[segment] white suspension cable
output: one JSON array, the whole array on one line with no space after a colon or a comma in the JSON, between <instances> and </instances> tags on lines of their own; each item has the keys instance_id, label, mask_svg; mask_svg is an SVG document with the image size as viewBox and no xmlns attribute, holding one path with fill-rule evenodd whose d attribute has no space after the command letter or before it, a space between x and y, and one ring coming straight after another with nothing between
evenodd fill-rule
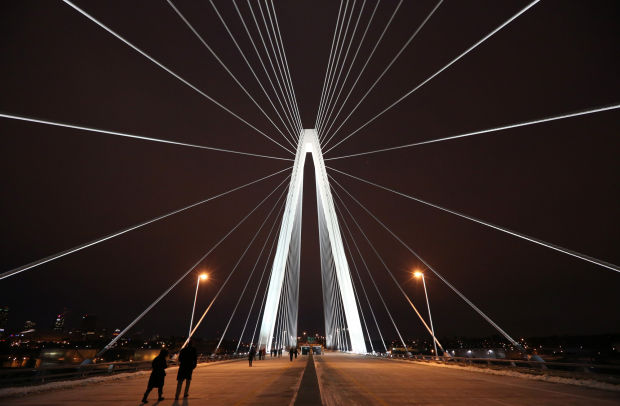
<instances>
[{"instance_id":1,"label":"white suspension cable","mask_svg":"<svg viewBox=\"0 0 620 406\"><path fill-rule=\"evenodd\" d=\"M514 346L522 351L524 350L519 343L518 343L491 319L450 283L429 264L422 258L399 237L394 233L371 212L338 182L334 178L330 176L333 181L377 222L416 257L430 270L439 278L473 309L499 332Z\"/></svg>"},{"instance_id":2,"label":"white suspension cable","mask_svg":"<svg viewBox=\"0 0 620 406\"><path fill-rule=\"evenodd\" d=\"M290 167L229 190L192 204L135 225L128 227L116 232L112 233L91 241L52 255L10 270L0 274L0 280L4 279L46 263L76 252L134 230L168 217L181 212L226 195L279 174L290 169Z\"/></svg>"},{"instance_id":3,"label":"white suspension cable","mask_svg":"<svg viewBox=\"0 0 620 406\"><path fill-rule=\"evenodd\" d=\"M505 27L540 1L541 0L534 0L521 10L488 34L440 69L426 79L414 88L409 91L387 107L367 121L365 123L326 151L325 154L329 153L329 152L345 141L379 117L387 111L415 92L431 80L447 69L481 44Z\"/></svg>"},{"instance_id":4,"label":"white suspension cable","mask_svg":"<svg viewBox=\"0 0 620 406\"><path fill-rule=\"evenodd\" d=\"M273 61L275 62L274 75L278 81L282 86L283 97L286 99L290 107L291 113L297 122L297 117L292 98L281 68L280 61L272 36L272 32L268 25L266 17L260 2L260 0L257 5L261 15L266 35L270 45L271 51L273 55ZM265 47L265 52L269 55L269 50ZM268 6L266 3L265 5L268 10ZM251 3L248 1L248 5Z\"/></svg>"},{"instance_id":5,"label":"white suspension cable","mask_svg":"<svg viewBox=\"0 0 620 406\"><path fill-rule=\"evenodd\" d=\"M273 62L262 32L260 25L252 7L250 0L247 0L247 3L260 38L266 55L270 66L279 89L282 96L282 99L287 108L288 113L293 120L296 124L301 129L300 123L297 123L296 116L293 108L290 102L286 96L286 92L283 87ZM258 3L259 7L260 10L260 3Z\"/></svg>"},{"instance_id":6,"label":"white suspension cable","mask_svg":"<svg viewBox=\"0 0 620 406\"><path fill-rule=\"evenodd\" d=\"M272 275L273 275L273 269L272 267L265 288L261 306L258 313L256 321L254 330L251 337L251 341L249 347L250 348L251 348L254 342L258 325L261 319L261 315L263 311L265 304L268 290ZM261 348L260 347L262 343L258 342L258 343L257 347ZM268 262L267 266L270 263Z\"/></svg>"},{"instance_id":7,"label":"white suspension cable","mask_svg":"<svg viewBox=\"0 0 620 406\"><path fill-rule=\"evenodd\" d=\"M338 298L339 285L336 273L335 261L331 246L331 242L325 213L319 191L317 187L317 202L320 243L321 271L323 294L324 312L326 331L326 344L328 348L340 348L340 338L339 327L340 321L338 311Z\"/></svg>"},{"instance_id":8,"label":"white suspension cable","mask_svg":"<svg viewBox=\"0 0 620 406\"><path fill-rule=\"evenodd\" d=\"M346 54L341 63L341 57L344 47L346 39L356 3L356 0L353 0L351 8L349 14L344 32L341 37L342 41L339 43L339 47L338 54L329 79L327 93L324 102L323 110L323 114L326 112L329 107L329 103L330 97L334 90L337 85L337 79L335 82L336 72L338 71L342 72L342 68L346 60ZM323 120L323 116L322 114L320 118L319 116L319 121L317 130L320 134L321 125ZM346 14L346 6L345 4L345 16ZM340 70L337 66L341 66ZM350 49L350 45L347 51ZM350 43L353 38L352 36Z\"/></svg>"},{"instance_id":9,"label":"white suspension cable","mask_svg":"<svg viewBox=\"0 0 620 406\"><path fill-rule=\"evenodd\" d=\"M326 146L329 142L348 120L362 103L383 77L400 56L422 29L438 8L442 4L443 0L439 0L431 11L404 44L382 72L367 90L348 115L342 122L325 144Z\"/></svg>"},{"instance_id":10,"label":"white suspension cable","mask_svg":"<svg viewBox=\"0 0 620 406\"><path fill-rule=\"evenodd\" d=\"M341 197L337 195L342 204L360 232L384 267L391 278L414 311L435 342L445 354L444 348L436 337L432 328L426 322L423 317L404 290L381 256L364 231L359 223L345 204ZM353 238L351 231L349 230L352 240ZM348 230L348 224L345 224ZM337 193L335 189L333 193Z\"/></svg>"},{"instance_id":11,"label":"white suspension cable","mask_svg":"<svg viewBox=\"0 0 620 406\"><path fill-rule=\"evenodd\" d=\"M390 319L405 350L407 353L407 346L397 326L395 321L392 316L392 312L390 312L384 299L374 279L366 262L361 255L361 252L344 216L343 216L341 211L339 211L343 222L348 231L351 239L359 252L365 267L370 278ZM334 188L332 186L332 190L340 202L345 208L353 220L355 220L342 199ZM385 264L382 258L367 238L368 245L369 244L380 261L385 267ZM359 229L366 239L366 236L360 228ZM360 226L356 222L356 225Z\"/></svg>"},{"instance_id":12,"label":"white suspension cable","mask_svg":"<svg viewBox=\"0 0 620 406\"><path fill-rule=\"evenodd\" d=\"M252 214L281 186L285 183L288 178L288 176L279 184L244 217L226 234L179 278L158 297L141 313L96 355L97 358L109 349L128 331L140 320L189 274L212 252ZM231 273L222 286L209 306L209 309L213 303L232 274ZM198 327L204 317L204 313L203 315L192 331L188 340ZM183 346L183 347L187 344L187 340Z\"/></svg>"},{"instance_id":13,"label":"white suspension cable","mask_svg":"<svg viewBox=\"0 0 620 406\"><path fill-rule=\"evenodd\" d=\"M283 297L281 317L282 317L281 329L280 338L280 348L285 347L285 343L286 333L290 327L288 310L290 302L290 282L291 276L290 272L287 272L287 277L285 277L283 288L284 292Z\"/></svg>"},{"instance_id":14,"label":"white suspension cable","mask_svg":"<svg viewBox=\"0 0 620 406\"><path fill-rule=\"evenodd\" d=\"M366 4L366 0L364 0L360 8L354 27L347 46L347 49L343 58L342 63L332 91L328 98L326 106L326 112L323 116L319 128L317 128L317 132L320 134L324 128L324 124L326 117L330 115L338 99L334 100L333 98L339 86L338 85L343 70L354 39L357 31L358 26ZM347 75L340 86L340 93L346 82L348 75ZM349 65L349 73L355 60L355 58L353 58ZM351 14L354 12L352 7ZM332 107L332 100L334 104ZM348 31L348 25L347 28ZM360 44L361 47L361 41Z\"/></svg>"},{"instance_id":15,"label":"white suspension cable","mask_svg":"<svg viewBox=\"0 0 620 406\"><path fill-rule=\"evenodd\" d=\"M330 49L326 71L319 102L319 107L318 109L314 128L318 128L318 118L321 112L327 82L327 78L329 74L332 60L332 56L334 52L334 47L335 41L340 23L340 19L342 8L343 2L344 1L340 0L340 3L336 23L336 25L334 29L334 33L332 37L332 43Z\"/></svg>"},{"instance_id":16,"label":"white suspension cable","mask_svg":"<svg viewBox=\"0 0 620 406\"><path fill-rule=\"evenodd\" d=\"M452 136L439 138L430 140L407 144L398 146L379 149L365 152L351 154L330 158L325 158L326 161L367 155L382 152L414 147L434 143L458 139L476 135L495 132L537 124L549 122L586 115L613 110L620 108L620 103L614 105L594 108L571 113L567 113L559 115L501 126L487 129L464 133Z\"/></svg>"},{"instance_id":17,"label":"white suspension cable","mask_svg":"<svg viewBox=\"0 0 620 406\"><path fill-rule=\"evenodd\" d=\"M266 134L234 112L210 96L205 93L189 82L165 66L149 55L115 32L69 0L61 0L111 34L158 66L177 79L198 93L253 129L285 150L294 155L294 153L274 139Z\"/></svg>"},{"instance_id":18,"label":"white suspension cable","mask_svg":"<svg viewBox=\"0 0 620 406\"><path fill-rule=\"evenodd\" d=\"M328 168L354 179L409 199L440 210L477 223L505 233L534 243L557 251L580 259L597 265L620 273L620 268L616 265L598 259L536 238L510 230L462 213L452 210L443 207L403 193L395 190L355 176L333 168L329 167Z\"/></svg>"},{"instance_id":19,"label":"white suspension cable","mask_svg":"<svg viewBox=\"0 0 620 406\"><path fill-rule=\"evenodd\" d=\"M333 325L334 321L333 302L333 283L331 278L333 270L331 260L332 255L327 235L325 218L322 204L319 192L317 187L317 204L320 251L322 292L325 326L326 348L333 348L334 329Z\"/></svg>"},{"instance_id":20,"label":"white suspension cable","mask_svg":"<svg viewBox=\"0 0 620 406\"><path fill-rule=\"evenodd\" d=\"M280 295L276 318L277 322L275 330L275 337L272 337L274 344L276 350L279 351L281 343L280 340L283 320L282 315L283 310L284 306L283 304L286 296L281 293ZM283 292L287 284L283 284L281 288L281 292ZM284 279L286 280L287 275L285 272Z\"/></svg>"},{"instance_id":21,"label":"white suspension cable","mask_svg":"<svg viewBox=\"0 0 620 406\"><path fill-rule=\"evenodd\" d=\"M285 51L284 44L281 34L273 0L272 0L271 5L273 12L273 18L275 23L280 45L281 52L284 59L284 65L288 80L289 84L292 94L300 126L303 128L303 124L301 122L301 117L296 96L294 89L292 78Z\"/></svg>"},{"instance_id":22,"label":"white suspension cable","mask_svg":"<svg viewBox=\"0 0 620 406\"><path fill-rule=\"evenodd\" d=\"M334 106L328 113L325 118L324 123L321 130L327 129L326 134L331 128L331 126L327 127L336 105L340 97L354 65L362 45L363 44L367 33L370 27L380 3L380 0L377 1L368 22L360 40L358 46L346 73L339 91L336 97L334 102ZM322 139L320 136L320 141Z\"/></svg>"},{"instance_id":23,"label":"white suspension cable","mask_svg":"<svg viewBox=\"0 0 620 406\"><path fill-rule=\"evenodd\" d=\"M274 234L274 238L272 240L271 246L264 265L263 270L253 297L253 299L249 310L235 350L235 353L238 353L238 350L243 338L246 328L254 306L259 291L262 284L263 279L271 259L277 238L277 234ZM275 219L280 218L284 209L285 205L283 204ZM263 244L263 247L255 265L256 266L260 260L260 258L265 247ZM267 243L273 230L273 226L270 234L265 240L265 244ZM277 225L277 221L273 223Z\"/></svg>"},{"instance_id":24,"label":"white suspension cable","mask_svg":"<svg viewBox=\"0 0 620 406\"><path fill-rule=\"evenodd\" d=\"M317 132L320 125L322 116L325 110L325 105L330 89L331 83L331 79L338 63L340 56L339 48L341 50L341 38L343 44L344 42L345 33L343 37L342 30L346 18L349 1L350 0L346 0L344 9L342 15L342 19L339 26L334 51L328 73L327 80L324 97L319 106L319 109L317 123ZM348 21L350 22L350 17ZM348 22L347 25L348 28Z\"/></svg>"},{"instance_id":25,"label":"white suspension cable","mask_svg":"<svg viewBox=\"0 0 620 406\"><path fill-rule=\"evenodd\" d=\"M292 130L292 133L301 133L301 128L297 124L292 116L287 112L287 108L285 107L265 65L262 57L256 45L243 16L235 1L233 0L232 2L239 17L244 27L246 33L250 41L268 80L286 119L288 124ZM251 70L254 72L246 57L239 46L238 49ZM257 79L260 83L256 74L254 74Z\"/></svg>"},{"instance_id":26,"label":"white suspension cable","mask_svg":"<svg viewBox=\"0 0 620 406\"><path fill-rule=\"evenodd\" d=\"M277 221L274 220L268 235L262 247L258 257L249 275L246 279L246 281L242 291L231 313L231 315L226 325L218 343L215 348L212 354L216 354L224 338L239 305L247 289L249 283L254 273L254 272L269 238ZM239 258L232 271L233 272L244 257L248 250L252 245L258 235L271 216L275 209L278 205L287 190L286 187L278 198L260 226L241 257Z\"/></svg>"},{"instance_id":27,"label":"white suspension cable","mask_svg":"<svg viewBox=\"0 0 620 406\"><path fill-rule=\"evenodd\" d=\"M283 124L286 131L288 131L293 141L295 141L295 137L298 132L297 130L296 132L292 126L291 129L287 128L287 122L283 119L268 93L249 62L241 48L232 32L229 28L228 25L219 11L214 2L210 0L210 2L220 21L226 30L228 34L231 39L250 70L262 91L276 113L278 117ZM290 145L295 149L297 147L291 143L289 139L285 136ZM284 134L280 133L284 136Z\"/></svg>"},{"instance_id":28,"label":"white suspension cable","mask_svg":"<svg viewBox=\"0 0 620 406\"><path fill-rule=\"evenodd\" d=\"M282 131L279 127L264 110L254 98L220 58L193 26L174 4L171 0L165 0L187 26L191 30L204 46L218 62L241 89L274 127L289 143L294 149L295 146ZM220 15L212 1L210 2L221 20Z\"/></svg>"},{"instance_id":29,"label":"white suspension cable","mask_svg":"<svg viewBox=\"0 0 620 406\"><path fill-rule=\"evenodd\" d=\"M326 323L326 336L331 338L328 341L328 346L338 350L342 350L341 331L341 321L339 311L339 282L336 273L336 267L334 253L332 249L331 240L324 208L319 189L317 187L317 206L319 214L319 232L321 237L322 279L322 284L324 292L324 302L327 303L324 308ZM332 226L335 225L332 218Z\"/></svg>"},{"instance_id":30,"label":"white suspension cable","mask_svg":"<svg viewBox=\"0 0 620 406\"><path fill-rule=\"evenodd\" d=\"M358 267L347 239L343 237L346 247L348 253L359 281L361 287L364 294L377 328L378 330L378 324L375 317L367 295L361 279L359 274ZM369 341L371 348L373 354L374 352L374 348L370 334L366 322L365 318L363 314L362 306L357 293L357 289L355 289L355 293L357 300L358 306L360 309ZM337 208L339 213L342 219L342 213L338 207ZM385 350L387 351L387 348L384 343ZM354 283L351 284L355 287ZM382 336L381 332L380 334L381 338ZM352 280L353 283L353 277Z\"/></svg>"},{"instance_id":31,"label":"white suspension cable","mask_svg":"<svg viewBox=\"0 0 620 406\"><path fill-rule=\"evenodd\" d=\"M342 313L342 301L341 296L339 290L335 290L336 292L336 310L338 325L338 330L339 334L338 335L340 351L347 351L346 342L346 336L344 322Z\"/></svg>"},{"instance_id":32,"label":"white suspension cable","mask_svg":"<svg viewBox=\"0 0 620 406\"><path fill-rule=\"evenodd\" d=\"M0 113L0 117L10 119L28 122L48 125L73 129L104 134L113 135L135 139L157 142L173 145L189 147L214 151L231 153L236 154L256 157L273 159L278 160L293 161L293 159L252 153L220 148L187 143L180 142L164 139L143 136L121 132L82 126L71 124L52 121L16 115L4 113Z\"/></svg>"},{"instance_id":33,"label":"white suspension cable","mask_svg":"<svg viewBox=\"0 0 620 406\"><path fill-rule=\"evenodd\" d=\"M286 344L289 348L294 342L296 346L298 309L299 295L299 283L301 252L301 234L303 197L301 193L298 198L298 208L296 212L286 264L286 272L288 273L287 284L286 310L285 314L287 327Z\"/></svg>"},{"instance_id":34,"label":"white suspension cable","mask_svg":"<svg viewBox=\"0 0 620 406\"><path fill-rule=\"evenodd\" d=\"M251 244L257 236L255 235L248 246L246 248L237 262L233 268L224 281L220 288L207 307L199 320L195 325L190 334L184 343L182 347L183 349L185 347L198 328L213 305L237 268L241 260L245 255ZM281 183L255 207L255 209L246 216L244 220L263 203L279 188L283 185L288 178L288 177ZM208 254L207 254L195 265L197 266Z\"/></svg>"},{"instance_id":35,"label":"white suspension cable","mask_svg":"<svg viewBox=\"0 0 620 406\"><path fill-rule=\"evenodd\" d=\"M342 296L340 291L338 291L339 301L339 305L340 321L342 328L342 338L344 351L350 351L350 341L348 338L349 334L348 333L348 324L344 315L344 305L342 300Z\"/></svg>"},{"instance_id":36,"label":"white suspension cable","mask_svg":"<svg viewBox=\"0 0 620 406\"><path fill-rule=\"evenodd\" d=\"M356 87L358 82L365 70L373 56L378 46L382 40L393 20L400 7L402 4L403 0L399 0L399 1L391 15L382 32L366 60L348 93L341 104L339 109L335 116L334 116L332 124L320 139L322 146L325 146L326 142L323 141L327 138L327 134L333 125L335 121L346 104L353 91Z\"/></svg>"},{"instance_id":37,"label":"white suspension cable","mask_svg":"<svg viewBox=\"0 0 620 406\"><path fill-rule=\"evenodd\" d=\"M273 52L283 85L287 92L289 99L297 118L298 123L302 128L301 120L289 81L287 80L286 73L284 66L284 62L278 40L274 24L269 5L268 0L265 0L266 13L270 24L268 26L260 2L258 4L261 15L264 21L268 36ZM271 39L273 34L273 40ZM269 28L270 25L271 31Z\"/></svg>"}]
</instances>

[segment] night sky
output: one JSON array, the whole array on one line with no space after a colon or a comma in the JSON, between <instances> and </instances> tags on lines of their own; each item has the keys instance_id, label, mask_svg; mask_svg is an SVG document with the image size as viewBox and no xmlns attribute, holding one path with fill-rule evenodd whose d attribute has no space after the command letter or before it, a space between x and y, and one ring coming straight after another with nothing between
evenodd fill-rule
<instances>
[{"instance_id":1,"label":"night sky","mask_svg":"<svg viewBox=\"0 0 620 406\"><path fill-rule=\"evenodd\" d=\"M615 264L620 263L618 193L620 114L615 111L402 150L328 162L330 166L435 203ZM203 199L290 166L290 162L240 156L0 119L1 153L2 272ZM431 82L327 155L333 157L618 103L620 99L618 1L542 1ZM0 112L212 146L289 157L283 150L183 84L60 1L3 2L0 11ZM498 232L332 173L344 186L513 337L560 334L616 333L620 324L620 274ZM98 314L100 327L123 328L287 176L282 175L0 282L0 305L10 305L10 328L20 328L26 319L50 328L56 313L68 307L72 326L81 313ZM280 142L284 140L164 1L76 1L78 5L193 84ZM341 139L525 6L527 1L446 1L334 139ZM304 128L314 125L338 9L337 1L275 1ZM299 329L324 332L314 178L311 161L307 161L304 191ZM208 1L181 0L174 2L261 105L277 119ZM205 308L280 195L282 187L198 267L213 276L200 290L198 312ZM437 335L492 335L494 330L429 272L427 281ZM357 101L434 6L435 1L405 1L352 96ZM348 198L346 203L421 311L425 305L421 284L411 280L410 271L421 264ZM195 287L195 275L186 279L132 330L185 335ZM197 334L213 338L224 327L267 235L264 228ZM401 331L408 338L427 334L360 234L355 236ZM382 1L350 75L356 77L397 3ZM262 71L231 2L215 1L256 71ZM266 259L262 258L227 338L238 337ZM385 337L396 337L374 291L370 297ZM359 26L365 27L375 2L368 1ZM248 24L252 21L245 1L239 3ZM355 106L348 102L341 119Z\"/></svg>"}]
</instances>

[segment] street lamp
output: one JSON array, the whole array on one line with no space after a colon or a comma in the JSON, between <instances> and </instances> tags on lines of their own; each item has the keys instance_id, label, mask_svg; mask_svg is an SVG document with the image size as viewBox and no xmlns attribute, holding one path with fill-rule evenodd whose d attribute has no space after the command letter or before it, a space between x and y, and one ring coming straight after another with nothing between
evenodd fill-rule
<instances>
[{"instance_id":1,"label":"street lamp","mask_svg":"<svg viewBox=\"0 0 620 406\"><path fill-rule=\"evenodd\" d=\"M207 273L202 273L198 276L196 285L195 296L192 311L190 322L188 336L188 340L191 335L192 328L194 316L198 290L200 281L204 281L208 280L208 276L209 277Z\"/></svg>"},{"instance_id":2,"label":"street lamp","mask_svg":"<svg viewBox=\"0 0 620 406\"><path fill-rule=\"evenodd\" d=\"M426 286L425 282L424 273L418 270L416 270L413 274L415 278L419 279L422 278L427 305L429 315L429 319L431 328L432 340L433 338L434 352L436 358L438 355L435 335L434 330L431 313L429 300Z\"/></svg>"}]
</instances>

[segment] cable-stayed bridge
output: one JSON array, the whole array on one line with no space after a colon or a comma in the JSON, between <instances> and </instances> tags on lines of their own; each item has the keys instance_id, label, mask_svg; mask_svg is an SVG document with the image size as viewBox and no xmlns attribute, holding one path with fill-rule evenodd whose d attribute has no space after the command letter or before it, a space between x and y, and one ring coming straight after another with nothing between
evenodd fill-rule
<instances>
[{"instance_id":1,"label":"cable-stayed bridge","mask_svg":"<svg viewBox=\"0 0 620 406\"><path fill-rule=\"evenodd\" d=\"M448 364L457 360L435 333L426 277L441 285L497 334L524 362L528 360L528 349L502 322L502 309L475 300L411 242L411 235L402 234L371 207L375 199L394 199L394 211L406 211L420 206L582 264L590 271L618 274L620 267L611 261L555 241L425 197L350 170L335 167L338 163L363 157L366 163L378 156L437 145L450 145L485 135L499 135L512 130L619 113L619 102L585 106L579 109L506 122L471 131L464 131L394 146L372 147L356 152L342 152L342 147L353 144L367 128L386 119L410 100L497 38L537 10L540 0L526 2L508 12L501 22L487 28L484 34L454 55L444 55L443 62L393 99L381 100L381 106L368 114L364 103L369 95L378 92L405 51L409 50L447 4L442 0L429 3L425 13L408 26L406 36L384 66L367 68L378 56L406 6L401 2L340 0L334 24L322 86L318 98L314 123L304 122L304 103L299 100L285 46L289 33L282 29L278 16L278 1L236 2L224 5L210 0L205 3L230 45L224 53L234 52L241 63L234 67L198 26L201 17L191 11L193 6L166 0L164 5L202 50L222 70L250 108L257 110L261 125L245 115L236 103L230 104L209 93L209 88L182 74L168 62L98 16L86 3L63 0L65 8L133 55L188 92L256 137L257 143L210 144L211 138L189 142L141 133L23 114L3 105L0 117L3 121L35 126L38 131L68 131L117 137L224 156L278 163L280 169L265 173L257 169L246 180L193 201L24 264L5 269L0 275L2 284L76 255L88 255L89 250L186 212L244 193L251 207L240 216L232 216L225 231L184 268L173 273L169 283L139 309L125 309L132 318L107 344L96 350L95 362L123 341L188 279L197 282L186 345L193 336L204 332L204 325L223 298L235 293L212 355L217 355L226 339L237 342L234 354L244 354L251 348L266 350L297 348L302 335L299 326L301 280L304 185L306 163L312 161L316 198L323 325L326 348L335 352L292 362L278 358L257 363L264 376L238 361L200 367L192 392L219 404L323 404L485 403L529 404L536 401L568 403L614 404L615 398L607 392L589 391L503 376L484 376ZM231 242L250 221L257 225L237 247L232 267L210 283L214 290L205 307L197 307L200 279L195 278L222 245ZM413 356L400 316L393 311L395 302L405 303L410 312L407 323L417 323L432 344L432 366L383 359L397 347L402 347L404 359ZM404 281L401 270L394 269L373 233L363 222L369 222L419 266ZM141 394L139 376L123 381L119 393L100 392L103 404L124 403ZM78 390L34 397L31 404L76 402L88 395ZM244 394L236 393L222 376L237 376L254 389ZM405 283L416 277L422 282L425 297L413 297ZM200 381L216 383L217 391L200 389ZM428 392L415 398L408 397L411 390ZM271 149L252 149L264 141ZM268 185L266 193L256 191L255 186ZM517 389L520 395L512 401L506 401ZM364 195L355 192L356 187L365 187ZM211 214L225 219L226 211ZM450 390L445 382L456 382ZM239 287L239 273L245 274Z\"/></svg>"}]
</instances>

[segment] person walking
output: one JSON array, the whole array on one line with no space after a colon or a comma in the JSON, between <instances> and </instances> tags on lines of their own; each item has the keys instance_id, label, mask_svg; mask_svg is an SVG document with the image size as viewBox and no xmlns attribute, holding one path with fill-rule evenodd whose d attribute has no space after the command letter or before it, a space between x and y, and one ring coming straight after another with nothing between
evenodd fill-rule
<instances>
[{"instance_id":1,"label":"person walking","mask_svg":"<svg viewBox=\"0 0 620 406\"><path fill-rule=\"evenodd\" d=\"M254 358L256 354L256 350L255 347L252 347L249 352L248 355L249 366L252 367L252 363Z\"/></svg>"},{"instance_id":2,"label":"person walking","mask_svg":"<svg viewBox=\"0 0 620 406\"><path fill-rule=\"evenodd\" d=\"M163 393L163 387L166 373L165 372L167 365L166 357L168 356L168 351L162 348L158 356L156 356L152 362L152 371L147 385L147 389L143 396L142 403L148 403L147 397L153 388L158 388L158 401L164 400Z\"/></svg>"},{"instance_id":3,"label":"person walking","mask_svg":"<svg viewBox=\"0 0 620 406\"><path fill-rule=\"evenodd\" d=\"M177 385L175 397L175 400L178 400L182 387L184 381L186 381L184 394L184 398L189 397L189 389L192 377L192 374L197 364L197 353L191 339L190 339L185 347L181 349L178 357L179 367L177 377Z\"/></svg>"},{"instance_id":4,"label":"person walking","mask_svg":"<svg viewBox=\"0 0 620 406\"><path fill-rule=\"evenodd\" d=\"M298 356L298 350L296 346L294 350L294 356L296 360Z\"/></svg>"},{"instance_id":5,"label":"person walking","mask_svg":"<svg viewBox=\"0 0 620 406\"><path fill-rule=\"evenodd\" d=\"M293 347L290 347L289 352L290 362L292 362L293 361L294 353Z\"/></svg>"}]
</instances>

